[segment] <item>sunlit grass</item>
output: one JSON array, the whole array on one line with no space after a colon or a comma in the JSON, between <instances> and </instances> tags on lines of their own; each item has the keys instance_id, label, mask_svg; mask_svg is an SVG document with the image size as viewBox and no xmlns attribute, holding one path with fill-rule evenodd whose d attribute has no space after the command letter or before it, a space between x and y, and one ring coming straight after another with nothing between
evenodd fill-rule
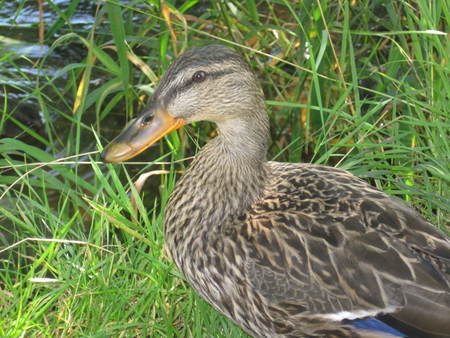
<instances>
[{"instance_id":1,"label":"sunlit grass","mask_svg":"<svg viewBox=\"0 0 450 338\"><path fill-rule=\"evenodd\" d=\"M68 23L78 2L73 0L72 5L54 24L47 26L46 44L50 47L44 59L34 60L13 53L0 55L0 127L4 134L13 126L21 132L17 137L0 139L0 336L182 336L240 337L246 335L200 299L184 281L163 250L162 220L164 207L179 172L190 162L186 159L215 134L214 125L200 123L172 135L137 160L153 161L147 164L103 165L96 151L118 132L122 123L136 115L175 56L187 48L208 43L225 43L240 51L251 65L264 89L271 120L272 141L269 157L280 161L309 162L338 166L366 179L377 188L407 201L435 225L447 232L449 209L449 75L448 44L449 10L445 1L404 3L345 2L332 2L327 6L319 1L247 1L211 2L185 1L178 9L168 2L138 1L116 7L110 0L96 12L95 22L89 32L74 28ZM168 174L152 176L142 199L135 194L139 215L135 215L129 196L132 184L141 172L166 169ZM38 132L32 124L17 117L29 100L37 106L43 122L43 131ZM81 51L80 59L48 72L53 66L52 55L65 48ZM23 94L19 100L11 99L18 93Z\"/></svg>"}]
</instances>

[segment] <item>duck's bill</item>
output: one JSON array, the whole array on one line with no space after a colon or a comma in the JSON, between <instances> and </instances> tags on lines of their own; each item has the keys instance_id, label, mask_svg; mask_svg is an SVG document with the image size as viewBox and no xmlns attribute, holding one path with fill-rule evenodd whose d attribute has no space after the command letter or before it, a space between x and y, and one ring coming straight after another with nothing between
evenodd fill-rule
<instances>
[{"instance_id":1,"label":"duck's bill","mask_svg":"<svg viewBox=\"0 0 450 338\"><path fill-rule=\"evenodd\" d=\"M105 147L102 153L102 159L106 162L122 162L134 157L145 150L160 139L165 135L181 127L185 124L183 120L179 118L174 118L167 110L161 109L154 109L150 112L147 112L140 117L131 120L120 134L111 142Z\"/></svg>"}]
</instances>

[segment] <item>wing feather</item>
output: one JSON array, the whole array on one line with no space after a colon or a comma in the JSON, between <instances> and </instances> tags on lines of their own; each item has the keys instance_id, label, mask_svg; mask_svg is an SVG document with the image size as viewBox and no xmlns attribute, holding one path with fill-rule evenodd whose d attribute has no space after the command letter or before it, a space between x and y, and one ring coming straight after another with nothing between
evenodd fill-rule
<instances>
[{"instance_id":1,"label":"wing feather","mask_svg":"<svg viewBox=\"0 0 450 338\"><path fill-rule=\"evenodd\" d=\"M344 171L318 166L301 167L292 165L290 175L286 175L289 164L272 164L280 166L280 177L275 176L263 199L254 205L247 219L244 248L246 252L245 272L248 282L258 291L275 313L281 311L297 317L324 315L330 318L334 315L346 313L354 317L367 313L390 313L399 320L424 329L450 333L450 245L448 239L404 204L374 189L359 179ZM424 323L433 316L432 325ZM319 188L314 182L320 182ZM436 316L437 310L442 315Z\"/></svg>"}]
</instances>

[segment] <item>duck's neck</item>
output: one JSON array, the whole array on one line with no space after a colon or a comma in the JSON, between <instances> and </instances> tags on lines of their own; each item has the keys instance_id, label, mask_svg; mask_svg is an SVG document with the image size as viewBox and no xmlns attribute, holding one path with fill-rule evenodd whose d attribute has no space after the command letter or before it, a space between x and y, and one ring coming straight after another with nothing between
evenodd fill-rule
<instances>
[{"instance_id":1,"label":"duck's neck","mask_svg":"<svg viewBox=\"0 0 450 338\"><path fill-rule=\"evenodd\" d=\"M268 135L269 135L267 114L263 111L258 114L258 118L243 118L223 121L218 123L219 136L211 142L211 146L222 155L221 160L225 166L229 166L236 170L242 168L258 166L262 162L266 162Z\"/></svg>"},{"instance_id":2,"label":"duck's neck","mask_svg":"<svg viewBox=\"0 0 450 338\"><path fill-rule=\"evenodd\" d=\"M268 136L268 129L267 116L264 111L259 118L251 118L225 121L218 123L219 136L208 143L198 154L188 170L181 184L194 185L198 191L199 205L203 199L206 204L210 200L227 213L223 214L218 213L218 218L222 219L243 212L258 196L262 188L266 174L265 170Z\"/></svg>"},{"instance_id":3,"label":"duck's neck","mask_svg":"<svg viewBox=\"0 0 450 338\"><path fill-rule=\"evenodd\" d=\"M249 207L262 193L267 174L266 163L266 157L268 133L268 124L266 112L262 112L260 117L252 119L242 119L218 123L219 135L202 148L184 175L176 185L167 208L165 222L167 242L189 242L191 236L198 236L202 233L213 232L247 211ZM177 249L169 247L169 252Z\"/></svg>"}]
</instances>

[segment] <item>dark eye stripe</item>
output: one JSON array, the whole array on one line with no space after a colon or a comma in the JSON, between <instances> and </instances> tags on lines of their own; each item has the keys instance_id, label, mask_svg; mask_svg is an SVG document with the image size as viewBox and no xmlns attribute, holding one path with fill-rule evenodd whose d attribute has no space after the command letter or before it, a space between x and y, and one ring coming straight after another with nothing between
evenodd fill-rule
<instances>
[{"instance_id":1,"label":"dark eye stripe","mask_svg":"<svg viewBox=\"0 0 450 338\"><path fill-rule=\"evenodd\" d=\"M191 87L200 83L191 77L186 81L178 86L170 89L166 94L163 99L164 103L166 106L178 95L187 90ZM208 72L206 72L206 81L211 80L213 80L222 77L222 76L234 73L236 71L230 70L226 71Z\"/></svg>"}]
</instances>

